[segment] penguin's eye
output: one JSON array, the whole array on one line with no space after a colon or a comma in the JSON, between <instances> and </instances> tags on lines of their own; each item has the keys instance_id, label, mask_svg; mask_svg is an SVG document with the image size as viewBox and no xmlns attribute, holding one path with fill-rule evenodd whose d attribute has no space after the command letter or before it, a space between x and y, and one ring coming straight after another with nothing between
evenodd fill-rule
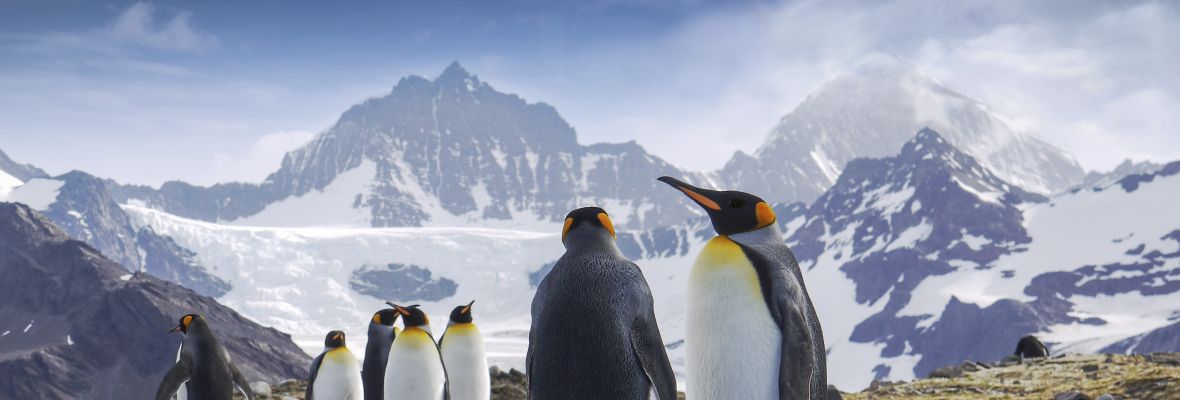
<instances>
[{"instance_id":1,"label":"penguin's eye","mask_svg":"<svg viewBox=\"0 0 1180 400\"><path fill-rule=\"evenodd\" d=\"M732 208L739 208L743 206L744 206L744 201L740 199L731 199L729 202L729 206Z\"/></svg>"}]
</instances>

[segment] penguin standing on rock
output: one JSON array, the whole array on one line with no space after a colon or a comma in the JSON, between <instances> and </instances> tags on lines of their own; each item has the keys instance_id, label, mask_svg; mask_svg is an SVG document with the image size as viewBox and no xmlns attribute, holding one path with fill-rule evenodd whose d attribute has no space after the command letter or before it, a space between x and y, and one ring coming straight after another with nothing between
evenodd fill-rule
<instances>
[{"instance_id":1,"label":"penguin standing on rock","mask_svg":"<svg viewBox=\"0 0 1180 400\"><path fill-rule=\"evenodd\" d=\"M346 339L343 331L330 331L325 338L325 350L313 360L310 368L307 388L305 394L305 400L361 400L365 397L357 360L353 354L346 346Z\"/></svg>"},{"instance_id":2,"label":"penguin standing on rock","mask_svg":"<svg viewBox=\"0 0 1180 400\"><path fill-rule=\"evenodd\" d=\"M447 384L447 374L438 348L430 331L428 316L416 306L403 307L389 303L401 316L405 328L395 338L390 348L385 375L384 392L384 399L409 400L430 400L449 399Z\"/></svg>"},{"instance_id":3,"label":"penguin standing on rock","mask_svg":"<svg viewBox=\"0 0 1180 400\"><path fill-rule=\"evenodd\" d=\"M179 359L163 378L155 396L155 400L167 400L176 394L183 383L187 389L187 398L191 400L231 400L235 385L245 394L247 399L254 400L255 396L239 370L232 364L227 353L203 318L195 313L182 316L177 326L168 333L181 332L184 336Z\"/></svg>"},{"instance_id":4,"label":"penguin standing on rock","mask_svg":"<svg viewBox=\"0 0 1180 400\"><path fill-rule=\"evenodd\" d=\"M446 366L451 400L489 400L491 393L490 376L483 339L480 331L473 322L472 311L473 302L455 307L451 313L447 328L438 342L444 365Z\"/></svg>"},{"instance_id":5,"label":"penguin standing on rock","mask_svg":"<svg viewBox=\"0 0 1180 400\"><path fill-rule=\"evenodd\" d=\"M539 285L532 303L532 320L526 364L528 379L528 398L534 400L565 399L643 399L676 400L676 382L654 314L652 295L640 268L622 255L615 243L615 232L609 216L602 208L588 207L570 211L565 220L561 237L566 251Z\"/></svg>"},{"instance_id":6,"label":"penguin standing on rock","mask_svg":"<svg viewBox=\"0 0 1180 400\"><path fill-rule=\"evenodd\" d=\"M806 290L800 268L777 227L775 214L766 202L754 195L736 191L716 191L699 188L670 177L662 177L658 179L682 192L706 211L718 235L706 244L690 272L687 296L685 339L688 394L692 398L721 399L822 399L827 397L826 354L819 320Z\"/></svg>"},{"instance_id":7,"label":"penguin standing on rock","mask_svg":"<svg viewBox=\"0 0 1180 400\"><path fill-rule=\"evenodd\" d=\"M399 315L394 309L383 309L375 313L369 323L365 353L361 374L364 388L364 400L383 400L385 372L387 364L390 347L396 336L398 329L394 325Z\"/></svg>"}]
</instances>

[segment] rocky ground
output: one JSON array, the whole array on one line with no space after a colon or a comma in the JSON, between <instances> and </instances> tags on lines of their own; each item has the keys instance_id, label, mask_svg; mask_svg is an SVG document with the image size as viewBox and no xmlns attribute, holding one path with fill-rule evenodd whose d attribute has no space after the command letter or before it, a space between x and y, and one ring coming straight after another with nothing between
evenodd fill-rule
<instances>
[{"instance_id":1,"label":"rocky ground","mask_svg":"<svg viewBox=\"0 0 1180 400\"><path fill-rule=\"evenodd\" d=\"M878 382L863 392L845 395L845 399L1059 399L1065 400L1096 399L1180 399L1180 353L1154 353L1146 355L1071 355L1049 359L1027 360L1022 363L1010 360L995 364L968 362L934 371L929 378L900 383Z\"/></svg>"},{"instance_id":2,"label":"rocky ground","mask_svg":"<svg viewBox=\"0 0 1180 400\"><path fill-rule=\"evenodd\" d=\"M1075 400L1090 399L1180 399L1180 353L1154 353L1146 355L1070 355L1056 358L1019 361L1007 360L995 364L971 362L938 369L927 378L906 382L875 382L870 388L858 393L844 394L844 399L1035 399ZM525 400L526 379L524 374L514 369L508 371L492 368L493 400ZM292 381L272 388L271 396L262 398L285 399L302 399L306 382Z\"/></svg>"}]
</instances>

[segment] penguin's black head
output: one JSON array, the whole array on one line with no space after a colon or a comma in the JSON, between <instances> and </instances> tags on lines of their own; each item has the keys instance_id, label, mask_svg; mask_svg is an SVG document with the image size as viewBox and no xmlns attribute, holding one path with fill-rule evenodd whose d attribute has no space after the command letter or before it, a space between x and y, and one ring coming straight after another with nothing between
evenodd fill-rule
<instances>
[{"instance_id":1,"label":"penguin's black head","mask_svg":"<svg viewBox=\"0 0 1180 400\"><path fill-rule=\"evenodd\" d=\"M776 216L768 203L754 195L738 191L717 191L699 188L670 177L665 176L657 179L681 191L705 210L708 214L715 230L720 235L729 235L752 231L771 225L776 221Z\"/></svg>"},{"instance_id":2,"label":"penguin's black head","mask_svg":"<svg viewBox=\"0 0 1180 400\"><path fill-rule=\"evenodd\" d=\"M326 336L324 344L326 348L337 348L346 346L345 339L345 332L337 330L329 332Z\"/></svg>"},{"instance_id":3,"label":"penguin's black head","mask_svg":"<svg viewBox=\"0 0 1180 400\"><path fill-rule=\"evenodd\" d=\"M468 304L455 307L450 314L450 323L471 323L473 320L471 310L474 300L473 300Z\"/></svg>"},{"instance_id":4,"label":"penguin's black head","mask_svg":"<svg viewBox=\"0 0 1180 400\"><path fill-rule=\"evenodd\" d=\"M401 306L386 302L390 305L402 316L403 323L406 328L415 327L429 326L429 317L421 310L420 310L418 305Z\"/></svg>"},{"instance_id":5,"label":"penguin's black head","mask_svg":"<svg viewBox=\"0 0 1180 400\"><path fill-rule=\"evenodd\" d=\"M188 333L189 326L195 321L203 321L202 317L197 314L188 314L180 318L178 325L172 328L168 333L180 332L184 334Z\"/></svg>"},{"instance_id":6,"label":"penguin's black head","mask_svg":"<svg viewBox=\"0 0 1180 400\"><path fill-rule=\"evenodd\" d=\"M387 309L383 309L376 312L371 319L372 323L388 326L393 326L400 314L394 309L389 308Z\"/></svg>"},{"instance_id":7,"label":"penguin's black head","mask_svg":"<svg viewBox=\"0 0 1180 400\"><path fill-rule=\"evenodd\" d=\"M585 232L592 235L595 234L607 233L613 241L615 234L613 225L607 213L602 208L596 207L584 207L572 211L566 216L562 232L562 241L566 244L572 232Z\"/></svg>"}]
</instances>

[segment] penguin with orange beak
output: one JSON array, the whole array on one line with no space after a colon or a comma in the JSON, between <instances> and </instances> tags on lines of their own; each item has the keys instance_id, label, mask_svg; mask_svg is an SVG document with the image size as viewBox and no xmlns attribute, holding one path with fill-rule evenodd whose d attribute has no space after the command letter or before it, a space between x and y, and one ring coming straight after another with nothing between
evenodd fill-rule
<instances>
[{"instance_id":1,"label":"penguin with orange beak","mask_svg":"<svg viewBox=\"0 0 1180 400\"><path fill-rule=\"evenodd\" d=\"M806 289L801 271L793 254L785 243L770 205L759 197L745 192L707 190L667 176L658 179L681 192L707 212L717 236L709 240L696 260L689 275L685 336L688 397L693 398L794 399L823 399L827 397L826 354L820 323Z\"/></svg>"},{"instance_id":2,"label":"penguin with orange beak","mask_svg":"<svg viewBox=\"0 0 1180 400\"><path fill-rule=\"evenodd\" d=\"M180 318L178 325L172 328L169 333L182 333L184 336L178 360L166 374L159 386L154 399L159 400L167 400L172 398L183 385L186 391L185 396L189 399L231 400L236 385L249 400L255 398L250 386L236 367L204 318L197 314L189 314Z\"/></svg>"}]
</instances>

